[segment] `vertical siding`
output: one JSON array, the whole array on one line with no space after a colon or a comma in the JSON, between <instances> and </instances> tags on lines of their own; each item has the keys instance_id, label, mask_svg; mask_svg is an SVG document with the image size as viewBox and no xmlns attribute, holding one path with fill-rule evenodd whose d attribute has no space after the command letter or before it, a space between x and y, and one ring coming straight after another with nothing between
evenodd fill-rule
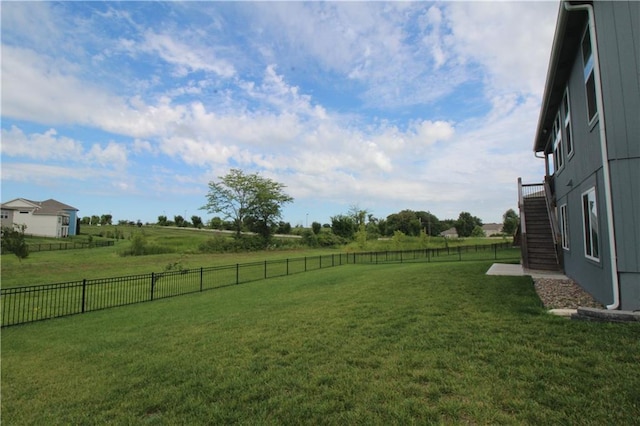
<instances>
[{"instance_id":1,"label":"vertical siding","mask_svg":"<svg viewBox=\"0 0 640 426\"><path fill-rule=\"evenodd\" d=\"M568 227L570 247L568 251L564 251L564 268L566 274L577 282L597 300L605 305L611 303L613 298L610 269L609 247L606 245L608 237L606 226L606 218L604 208L604 196L602 188L603 182L601 170L583 180L581 184L576 185L567 193L562 198L558 198L557 205L567 204ZM585 257L582 204L582 194L592 187L596 188L598 211L598 217L600 261L593 261Z\"/></svg>"},{"instance_id":2,"label":"vertical siding","mask_svg":"<svg viewBox=\"0 0 640 426\"><path fill-rule=\"evenodd\" d=\"M595 2L596 23L601 61L601 74L603 90L603 100L605 104L607 132L609 144L609 158L613 160L640 157L640 92L640 2Z\"/></svg>"},{"instance_id":3,"label":"vertical siding","mask_svg":"<svg viewBox=\"0 0 640 426\"><path fill-rule=\"evenodd\" d=\"M611 174L613 190L615 229L619 272L634 272L640 274L640 158L619 160L612 163Z\"/></svg>"},{"instance_id":4,"label":"vertical siding","mask_svg":"<svg viewBox=\"0 0 640 426\"><path fill-rule=\"evenodd\" d=\"M601 63L603 98L606 114L606 128L611 179L616 241L616 246L622 306L623 309L640 309L640 303L640 48L640 2L594 2Z\"/></svg>"}]
</instances>

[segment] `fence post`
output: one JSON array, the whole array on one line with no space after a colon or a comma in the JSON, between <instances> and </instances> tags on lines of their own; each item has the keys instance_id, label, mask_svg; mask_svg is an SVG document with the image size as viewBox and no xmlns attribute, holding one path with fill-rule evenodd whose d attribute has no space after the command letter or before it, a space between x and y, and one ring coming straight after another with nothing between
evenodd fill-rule
<instances>
[{"instance_id":1,"label":"fence post","mask_svg":"<svg viewBox=\"0 0 640 426\"><path fill-rule=\"evenodd\" d=\"M237 262L236 267L236 285L240 284L239 283L239 265Z\"/></svg>"},{"instance_id":2,"label":"fence post","mask_svg":"<svg viewBox=\"0 0 640 426\"><path fill-rule=\"evenodd\" d=\"M304 271L307 272L307 258L305 255L304 260Z\"/></svg>"},{"instance_id":3,"label":"fence post","mask_svg":"<svg viewBox=\"0 0 640 426\"><path fill-rule=\"evenodd\" d=\"M267 279L267 260L265 260L264 263L264 279Z\"/></svg>"},{"instance_id":4,"label":"fence post","mask_svg":"<svg viewBox=\"0 0 640 426\"><path fill-rule=\"evenodd\" d=\"M332 254L332 267L336 266L335 265L334 258L334 254Z\"/></svg>"},{"instance_id":5,"label":"fence post","mask_svg":"<svg viewBox=\"0 0 640 426\"><path fill-rule=\"evenodd\" d=\"M286 274L288 277L289 273L289 258L287 258L286 261Z\"/></svg>"},{"instance_id":6,"label":"fence post","mask_svg":"<svg viewBox=\"0 0 640 426\"><path fill-rule=\"evenodd\" d=\"M203 267L201 267L200 270L200 292L204 291L203 290Z\"/></svg>"},{"instance_id":7,"label":"fence post","mask_svg":"<svg viewBox=\"0 0 640 426\"><path fill-rule=\"evenodd\" d=\"M86 292L86 279L83 279L82 290L82 305L81 312L84 313L85 311Z\"/></svg>"},{"instance_id":8,"label":"fence post","mask_svg":"<svg viewBox=\"0 0 640 426\"><path fill-rule=\"evenodd\" d=\"M155 278L155 274L153 271L151 274L151 285L150 300L153 301L154 299L154 292Z\"/></svg>"}]
</instances>

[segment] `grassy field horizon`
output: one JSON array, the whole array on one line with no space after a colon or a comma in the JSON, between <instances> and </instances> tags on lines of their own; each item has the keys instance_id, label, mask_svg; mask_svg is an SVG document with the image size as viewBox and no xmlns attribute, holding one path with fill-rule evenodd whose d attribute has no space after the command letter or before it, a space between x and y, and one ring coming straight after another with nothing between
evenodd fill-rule
<instances>
[{"instance_id":1,"label":"grassy field horizon","mask_svg":"<svg viewBox=\"0 0 640 426\"><path fill-rule=\"evenodd\" d=\"M416 263L377 265L354 265L265 280L214 291L3 329L2 346L2 420L8 424L385 424L634 424L640 416L640 327L636 324L608 324L571 321L546 314L528 277L501 277L484 275L491 262L463 262L455 263Z\"/></svg>"},{"instance_id":2,"label":"grassy field horizon","mask_svg":"<svg viewBox=\"0 0 640 426\"><path fill-rule=\"evenodd\" d=\"M369 241L364 249L354 244L339 247L311 248L300 244L299 240L284 242L281 247L266 250L219 253L200 253L198 247L212 238L212 233L191 228L113 226L93 227L83 226L84 233L67 241L87 241L88 235L105 240L100 234L105 235L121 234L124 239L116 239L114 246L69 250L42 251L32 253L25 259L21 260L11 253L0 256L3 288L46 284L70 281L160 272L169 267L178 266L185 269L229 265L240 263L371 250L394 250L413 249L421 247L444 247L444 242L436 238L423 241L416 237L408 237L401 243L390 241ZM143 232L149 244L171 249L168 253L139 256L125 256L121 255L131 246L131 236ZM478 244L483 245L505 242L503 239L470 239L446 241L453 247ZM68 239L46 239L28 238L27 242L34 241L46 243L46 241L64 242Z\"/></svg>"}]
</instances>

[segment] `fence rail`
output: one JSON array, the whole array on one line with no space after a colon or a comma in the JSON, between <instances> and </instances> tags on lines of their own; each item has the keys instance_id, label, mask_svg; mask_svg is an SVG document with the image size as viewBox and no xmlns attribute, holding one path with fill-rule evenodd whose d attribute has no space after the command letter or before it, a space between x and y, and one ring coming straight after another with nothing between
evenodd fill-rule
<instances>
[{"instance_id":1,"label":"fence rail","mask_svg":"<svg viewBox=\"0 0 640 426\"><path fill-rule=\"evenodd\" d=\"M102 247L112 246L116 243L111 240L109 241L97 241L89 243L90 242L67 242L45 243L28 243L29 252L52 251L64 250L81 249L93 248Z\"/></svg>"},{"instance_id":2,"label":"fence rail","mask_svg":"<svg viewBox=\"0 0 640 426\"><path fill-rule=\"evenodd\" d=\"M154 300L219 288L270 278L290 275L309 271L350 264L375 264L395 262L484 260L519 259L519 252L511 247L510 243L447 248L398 251L344 253L220 266L168 271L164 272L97 279L86 279L62 283L0 289L1 327L21 324Z\"/></svg>"}]
</instances>

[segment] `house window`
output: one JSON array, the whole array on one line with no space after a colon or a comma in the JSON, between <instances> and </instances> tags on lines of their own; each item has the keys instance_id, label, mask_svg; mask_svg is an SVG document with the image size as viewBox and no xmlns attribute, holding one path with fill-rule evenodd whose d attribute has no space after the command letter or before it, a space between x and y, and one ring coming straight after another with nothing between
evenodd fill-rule
<instances>
[{"instance_id":1,"label":"house window","mask_svg":"<svg viewBox=\"0 0 640 426\"><path fill-rule=\"evenodd\" d=\"M561 240L563 249L569 250L569 241L568 226L567 209L567 205L565 204L560 207L560 222Z\"/></svg>"},{"instance_id":2,"label":"house window","mask_svg":"<svg viewBox=\"0 0 640 426\"><path fill-rule=\"evenodd\" d=\"M594 68L594 60L589 28L588 26L582 41L582 52L584 76L587 102L587 108L589 123L591 123L595 118L597 114L596 94Z\"/></svg>"},{"instance_id":3,"label":"house window","mask_svg":"<svg viewBox=\"0 0 640 426\"><path fill-rule=\"evenodd\" d=\"M598 213L595 188L592 188L582 194L583 215L584 231L585 256L590 259L598 261L599 259L599 238L598 217Z\"/></svg>"},{"instance_id":4,"label":"house window","mask_svg":"<svg viewBox=\"0 0 640 426\"><path fill-rule=\"evenodd\" d=\"M573 154L572 132L571 123L571 117L569 99L569 93L567 88L564 95L562 104L562 108L564 117L564 123L565 137L568 157Z\"/></svg>"},{"instance_id":5,"label":"house window","mask_svg":"<svg viewBox=\"0 0 640 426\"><path fill-rule=\"evenodd\" d=\"M553 149L554 167L556 171L562 168L564 159L563 149L562 142L562 130L560 113L558 112L555 119L554 124L552 138L553 136Z\"/></svg>"}]
</instances>

